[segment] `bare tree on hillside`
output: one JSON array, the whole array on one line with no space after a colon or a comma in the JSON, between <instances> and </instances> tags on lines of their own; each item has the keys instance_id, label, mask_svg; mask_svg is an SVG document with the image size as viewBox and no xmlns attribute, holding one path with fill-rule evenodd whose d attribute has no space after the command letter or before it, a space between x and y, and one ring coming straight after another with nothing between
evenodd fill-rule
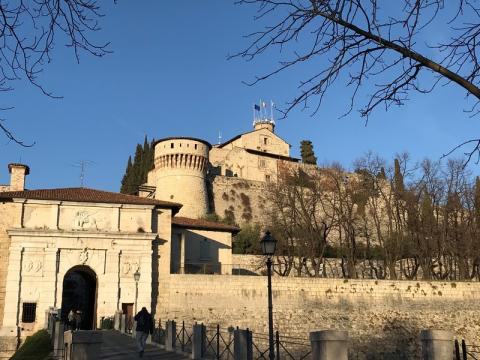
<instances>
[{"instance_id":1,"label":"bare tree on hillside","mask_svg":"<svg viewBox=\"0 0 480 360\"><path fill-rule=\"evenodd\" d=\"M0 92L13 91L17 82L22 81L28 82L48 97L57 98L59 97L41 84L40 77L47 64L51 62L53 49L61 42L65 42L66 46L71 48L77 61L80 61L80 53L84 52L96 56L102 56L108 53L107 44L95 44L91 39L91 34L99 29L98 20L103 16L100 12L98 2L94 0L38 0L32 1L14 0L8 2L4 1L0 2ZM7 138L23 146L31 146L18 138L4 123L5 119L0 119L0 129ZM4 104L0 110L7 110L13 107Z\"/></svg>"},{"instance_id":2,"label":"bare tree on hillside","mask_svg":"<svg viewBox=\"0 0 480 360\"><path fill-rule=\"evenodd\" d=\"M251 84L267 79L286 70L299 67L306 62L315 62L317 70L300 81L299 92L283 110L285 115L298 106L308 107L312 100L317 104L312 108L315 115L327 91L337 82L344 82L351 90L351 100L346 114L357 106L361 115L366 118L380 106L387 109L393 105L403 105L411 93L429 93L439 84L455 83L465 91L468 97L473 97L473 105L467 109L474 115L480 111L480 66L478 48L480 37L480 4L475 0L415 0L401 1L377 0L237 0L238 4L251 4L259 6L256 19L265 23L264 28L249 35L251 42L245 49L234 55L250 60L273 49L281 50L282 56L277 67L257 77ZM448 37L443 40L425 44L425 39L431 37L433 26L441 26ZM474 139L463 143L474 146L468 153L468 161L480 148L480 139ZM366 82L374 84L372 94L362 94L362 87Z\"/></svg>"},{"instance_id":3,"label":"bare tree on hillside","mask_svg":"<svg viewBox=\"0 0 480 360\"><path fill-rule=\"evenodd\" d=\"M267 197L270 204L268 212L269 223L275 235L279 241L276 260L277 266L276 271L283 275L288 275L291 271L295 271L297 276L304 274L311 276L321 276L323 272L322 268L324 252L327 245L330 232L333 226L333 213L325 209L325 193L323 186L316 173L308 174L300 169L291 169L287 167L281 167L279 172L278 181L271 184Z\"/></svg>"}]
</instances>

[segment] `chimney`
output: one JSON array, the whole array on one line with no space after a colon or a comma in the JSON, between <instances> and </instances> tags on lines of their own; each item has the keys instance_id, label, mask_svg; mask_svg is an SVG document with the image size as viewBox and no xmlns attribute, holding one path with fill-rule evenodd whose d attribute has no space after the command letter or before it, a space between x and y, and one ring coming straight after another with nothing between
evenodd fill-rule
<instances>
[{"instance_id":1,"label":"chimney","mask_svg":"<svg viewBox=\"0 0 480 360\"><path fill-rule=\"evenodd\" d=\"M9 191L21 191L25 190L25 179L26 175L28 175L30 170L28 166L23 164L15 163L10 163L8 167L10 175L10 184Z\"/></svg>"}]
</instances>

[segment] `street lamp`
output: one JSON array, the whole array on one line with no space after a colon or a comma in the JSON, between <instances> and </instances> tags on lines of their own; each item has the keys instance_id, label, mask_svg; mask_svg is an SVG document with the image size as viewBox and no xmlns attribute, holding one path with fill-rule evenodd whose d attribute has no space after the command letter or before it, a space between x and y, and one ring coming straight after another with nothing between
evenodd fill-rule
<instances>
[{"instance_id":1,"label":"street lamp","mask_svg":"<svg viewBox=\"0 0 480 360\"><path fill-rule=\"evenodd\" d=\"M140 274L138 270L138 268L134 274L134 278L136 286L135 299L135 314L137 314L137 309L138 291L138 283L140 279Z\"/></svg>"},{"instance_id":2,"label":"street lamp","mask_svg":"<svg viewBox=\"0 0 480 360\"><path fill-rule=\"evenodd\" d=\"M260 242L262 249L262 254L267 257L266 263L267 267L268 289L268 306L269 328L269 359L274 360L275 358L274 348L273 331L273 315L272 292L271 279L272 257L275 252L277 241L271 234L270 231L267 230L264 235Z\"/></svg>"}]
</instances>

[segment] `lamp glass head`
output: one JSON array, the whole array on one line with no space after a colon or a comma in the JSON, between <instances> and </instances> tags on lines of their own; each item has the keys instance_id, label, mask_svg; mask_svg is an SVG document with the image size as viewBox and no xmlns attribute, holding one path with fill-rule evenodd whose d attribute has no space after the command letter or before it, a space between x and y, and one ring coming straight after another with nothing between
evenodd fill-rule
<instances>
[{"instance_id":1,"label":"lamp glass head","mask_svg":"<svg viewBox=\"0 0 480 360\"><path fill-rule=\"evenodd\" d=\"M138 270L136 270L136 272L134 274L134 279L137 283L138 282L140 278L140 274Z\"/></svg>"},{"instance_id":2,"label":"lamp glass head","mask_svg":"<svg viewBox=\"0 0 480 360\"><path fill-rule=\"evenodd\" d=\"M271 231L266 231L260 242L261 244L263 255L268 256L273 256L275 252L276 248L277 241L270 232Z\"/></svg>"}]
</instances>

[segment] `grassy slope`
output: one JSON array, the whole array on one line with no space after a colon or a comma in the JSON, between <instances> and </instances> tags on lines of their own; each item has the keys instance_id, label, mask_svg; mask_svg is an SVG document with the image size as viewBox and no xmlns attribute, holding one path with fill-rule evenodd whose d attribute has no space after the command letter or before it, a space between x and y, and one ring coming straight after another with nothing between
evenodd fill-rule
<instances>
[{"instance_id":1,"label":"grassy slope","mask_svg":"<svg viewBox=\"0 0 480 360\"><path fill-rule=\"evenodd\" d=\"M27 337L24 344L17 351L10 360L39 360L47 358L52 349L50 342L50 336L46 330L40 330L31 336Z\"/></svg>"}]
</instances>

